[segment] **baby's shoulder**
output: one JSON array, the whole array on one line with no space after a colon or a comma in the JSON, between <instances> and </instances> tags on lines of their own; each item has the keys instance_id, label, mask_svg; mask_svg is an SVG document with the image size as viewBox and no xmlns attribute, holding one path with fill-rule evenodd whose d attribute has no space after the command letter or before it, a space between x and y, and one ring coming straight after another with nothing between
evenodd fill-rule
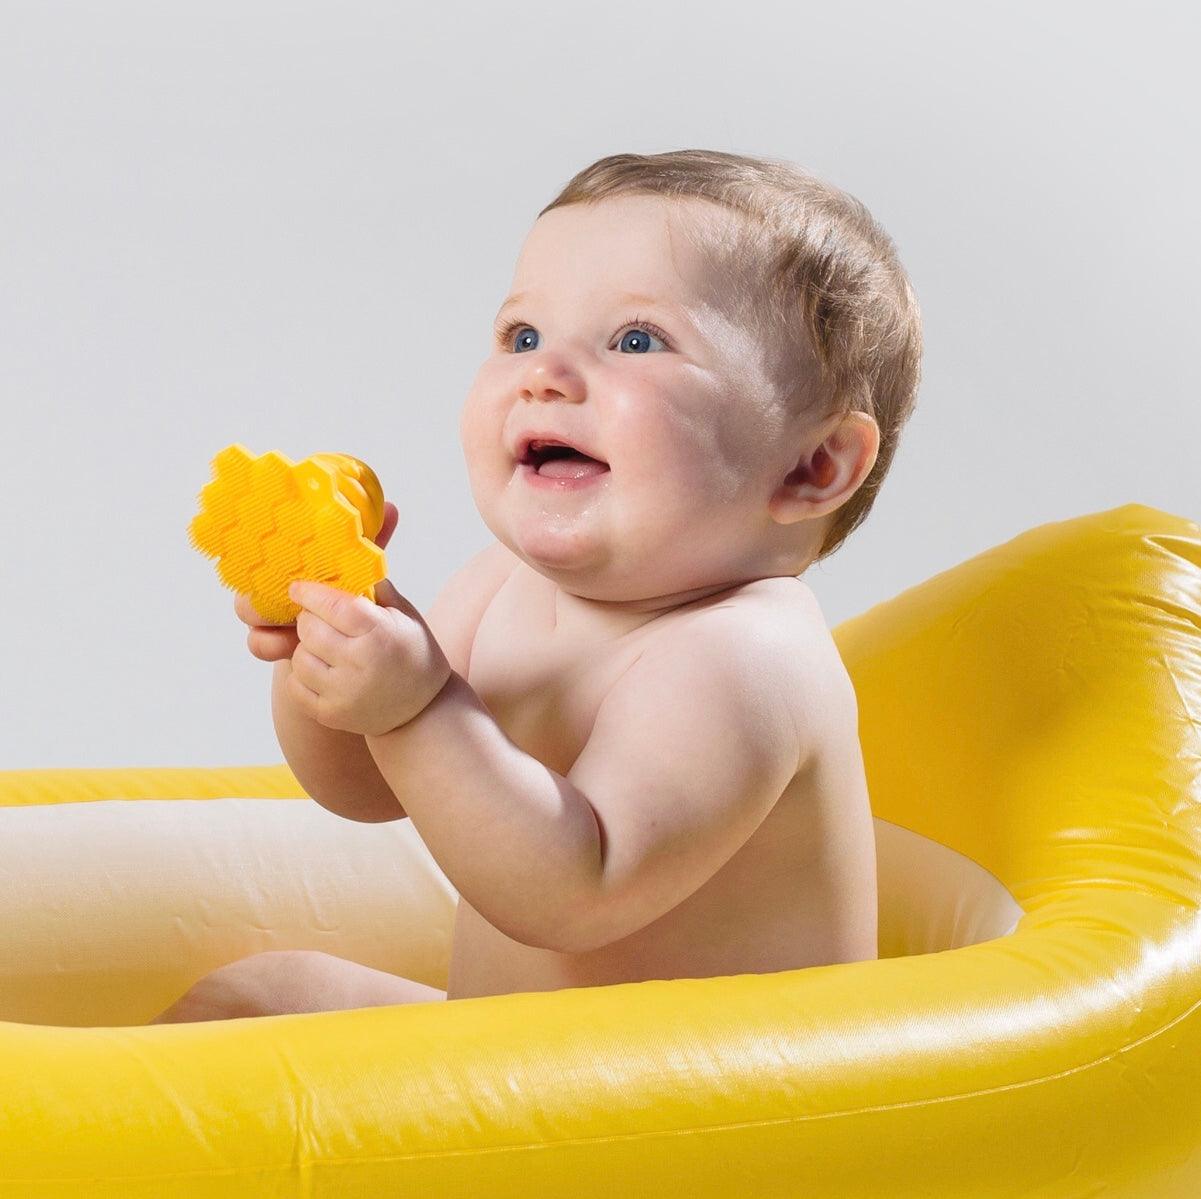
<instances>
[{"instance_id":1,"label":"baby's shoulder","mask_svg":"<svg viewBox=\"0 0 1201 1199\"><path fill-rule=\"evenodd\" d=\"M742 632L748 637L780 636L795 643L819 641L829 633L817 599L810 587L797 577L770 577L743 583L686 615L701 622L723 621L733 630Z\"/></svg>"},{"instance_id":2,"label":"baby's shoulder","mask_svg":"<svg viewBox=\"0 0 1201 1199\"><path fill-rule=\"evenodd\" d=\"M836 707L841 713L856 709L854 689L814 591L802 579L790 576L759 579L740 586L711 606L699 609L672 631L680 636L677 646L685 646L689 640L720 627L730 649L758 647L757 662L774 661L788 678L790 688L799 703L803 700L816 709Z\"/></svg>"},{"instance_id":3,"label":"baby's shoulder","mask_svg":"<svg viewBox=\"0 0 1201 1199\"><path fill-rule=\"evenodd\" d=\"M756 580L744 585L743 593L747 599L757 603L781 620L822 620L820 606L810 586L799 577L785 576L776 576Z\"/></svg>"}]
</instances>

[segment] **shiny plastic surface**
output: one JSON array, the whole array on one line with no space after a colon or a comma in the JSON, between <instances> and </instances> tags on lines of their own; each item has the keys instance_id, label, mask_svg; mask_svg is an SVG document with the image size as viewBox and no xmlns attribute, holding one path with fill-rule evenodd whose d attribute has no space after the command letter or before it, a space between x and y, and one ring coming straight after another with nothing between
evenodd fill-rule
<instances>
[{"instance_id":1,"label":"shiny plastic surface","mask_svg":"<svg viewBox=\"0 0 1201 1199\"><path fill-rule=\"evenodd\" d=\"M1016 899L1023 913L1011 934L931 952L916 895L882 891L882 902L913 904L909 919L880 922L911 941L897 957L769 975L670 980L350 1011L151 1027L56 1027L0 1020L0 1197L285 1196L554 1196L825 1197L1102 1196L1191 1199L1201 1192L1201 536L1194 522L1134 504L1036 528L941 573L836 628L835 637L858 692L861 731L874 815L972 859ZM0 805L289 793L284 776L231 770L18 771L0 774ZM27 903L53 906L70 885L49 880ZM77 910L80 923L106 921L104 905ZM207 918L221 924L222 894L211 894Z\"/></svg>"}]
</instances>

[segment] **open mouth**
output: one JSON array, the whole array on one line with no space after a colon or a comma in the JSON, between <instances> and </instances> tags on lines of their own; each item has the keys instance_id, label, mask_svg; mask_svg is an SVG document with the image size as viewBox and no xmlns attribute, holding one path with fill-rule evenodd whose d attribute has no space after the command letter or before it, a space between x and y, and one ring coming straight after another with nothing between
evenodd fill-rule
<instances>
[{"instance_id":1,"label":"open mouth","mask_svg":"<svg viewBox=\"0 0 1201 1199\"><path fill-rule=\"evenodd\" d=\"M534 441L531 444L520 464L531 467L540 477L575 479L601 474L609 470L609 465L567 445Z\"/></svg>"}]
</instances>

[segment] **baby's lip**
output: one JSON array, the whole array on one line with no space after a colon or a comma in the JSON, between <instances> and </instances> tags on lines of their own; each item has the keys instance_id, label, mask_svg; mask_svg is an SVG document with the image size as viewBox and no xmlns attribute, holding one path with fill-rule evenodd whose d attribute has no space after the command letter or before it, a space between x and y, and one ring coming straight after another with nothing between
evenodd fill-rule
<instances>
[{"instance_id":1,"label":"baby's lip","mask_svg":"<svg viewBox=\"0 0 1201 1199\"><path fill-rule=\"evenodd\" d=\"M515 451L515 457L518 464L530 461L530 448L532 444L540 442L566 446L608 466L591 449L573 437L552 431L530 431L519 436Z\"/></svg>"}]
</instances>

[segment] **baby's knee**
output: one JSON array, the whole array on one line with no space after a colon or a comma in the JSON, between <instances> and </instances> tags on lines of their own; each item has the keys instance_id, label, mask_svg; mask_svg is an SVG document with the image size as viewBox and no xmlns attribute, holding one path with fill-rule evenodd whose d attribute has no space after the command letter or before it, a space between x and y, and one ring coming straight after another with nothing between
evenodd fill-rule
<instances>
[{"instance_id":1,"label":"baby's knee","mask_svg":"<svg viewBox=\"0 0 1201 1199\"><path fill-rule=\"evenodd\" d=\"M223 994L233 1009L255 1016L282 1014L315 1010L310 1005L315 1002L328 955L316 950L300 949L262 951L234 961L216 970L202 981L213 980L213 986Z\"/></svg>"},{"instance_id":2,"label":"baby's knee","mask_svg":"<svg viewBox=\"0 0 1201 1199\"><path fill-rule=\"evenodd\" d=\"M258 1016L259 998L258 984L249 976L261 973L261 965L245 969L233 969L242 965L241 960L219 968L200 978L170 1006L148 1023L153 1024L196 1022Z\"/></svg>"}]
</instances>

